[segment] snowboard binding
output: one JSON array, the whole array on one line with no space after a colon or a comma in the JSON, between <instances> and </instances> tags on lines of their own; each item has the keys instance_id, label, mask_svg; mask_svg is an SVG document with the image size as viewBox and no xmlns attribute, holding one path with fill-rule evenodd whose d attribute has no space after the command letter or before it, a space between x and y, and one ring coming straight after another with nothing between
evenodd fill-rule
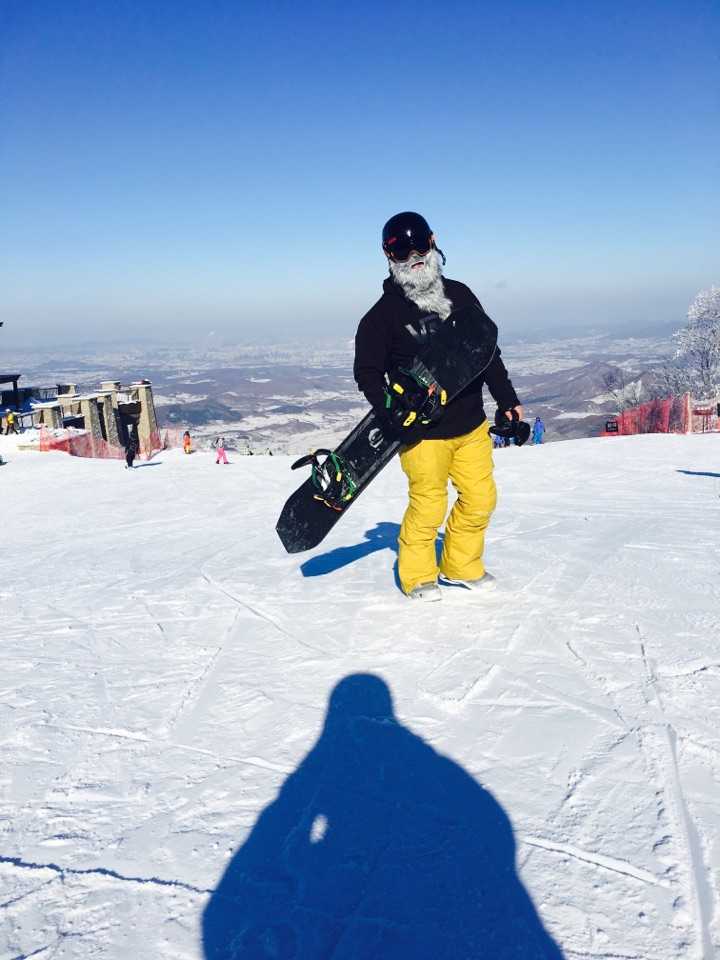
<instances>
[{"instance_id":1,"label":"snowboard binding","mask_svg":"<svg viewBox=\"0 0 720 960\"><path fill-rule=\"evenodd\" d=\"M438 419L447 403L447 394L423 363L416 361L410 369L399 367L390 374L388 384L385 390L385 410L393 425L402 430L417 425L427 426Z\"/></svg>"},{"instance_id":2,"label":"snowboard binding","mask_svg":"<svg viewBox=\"0 0 720 960\"><path fill-rule=\"evenodd\" d=\"M312 465L311 480L318 492L314 494L314 498L333 510L341 512L356 493L358 486L357 481L341 457L329 449L319 449L310 454L302 457L291 465L292 471L307 465ZM319 460L319 456L324 456L324 460Z\"/></svg>"}]
</instances>

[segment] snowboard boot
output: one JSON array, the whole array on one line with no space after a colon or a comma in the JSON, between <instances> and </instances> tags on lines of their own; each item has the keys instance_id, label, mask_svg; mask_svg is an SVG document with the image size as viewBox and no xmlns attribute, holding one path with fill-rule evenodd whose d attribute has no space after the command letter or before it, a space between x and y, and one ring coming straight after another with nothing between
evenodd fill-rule
<instances>
[{"instance_id":1,"label":"snowboard boot","mask_svg":"<svg viewBox=\"0 0 720 960\"><path fill-rule=\"evenodd\" d=\"M430 582L418 585L408 592L406 595L409 599L416 600L420 600L426 602L433 602L441 600L442 596L439 588L437 582Z\"/></svg>"},{"instance_id":2,"label":"snowboard boot","mask_svg":"<svg viewBox=\"0 0 720 960\"><path fill-rule=\"evenodd\" d=\"M439 583L445 586L457 587L474 592L491 590L495 588L497 584L496 578L492 574L485 572L481 578L470 580L460 580L452 579L440 574Z\"/></svg>"}]
</instances>

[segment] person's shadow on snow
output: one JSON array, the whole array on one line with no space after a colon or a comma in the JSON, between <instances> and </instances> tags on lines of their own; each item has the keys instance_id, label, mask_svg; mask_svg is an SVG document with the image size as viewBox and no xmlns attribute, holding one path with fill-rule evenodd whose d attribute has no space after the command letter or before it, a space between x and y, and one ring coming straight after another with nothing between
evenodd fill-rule
<instances>
[{"instance_id":1,"label":"person's shadow on snow","mask_svg":"<svg viewBox=\"0 0 720 960\"><path fill-rule=\"evenodd\" d=\"M333 689L321 738L258 819L246 842L235 854L205 910L201 929L206 960L482 960L561 960L563 954L546 931L515 870L515 841L510 823L497 801L458 765L436 751L396 720L389 687L377 676L358 674L346 677Z\"/></svg>"},{"instance_id":2,"label":"person's shadow on snow","mask_svg":"<svg viewBox=\"0 0 720 960\"><path fill-rule=\"evenodd\" d=\"M378 522L375 527L365 532L363 543L336 548L326 553L317 555L304 562L299 568L305 578L328 575L375 552L388 549L398 552L398 538L400 531L400 525L392 522ZM436 555L439 563L443 547L444 533L439 533L436 542ZM393 573L397 589L402 591L398 570L398 562L396 558L393 567Z\"/></svg>"},{"instance_id":3,"label":"person's shadow on snow","mask_svg":"<svg viewBox=\"0 0 720 960\"><path fill-rule=\"evenodd\" d=\"M301 565L300 569L304 578L327 575L362 558L380 550L391 549L397 552L397 543L400 527L398 523L384 522L378 522L375 527L365 532L363 542L355 545L336 548L326 553L315 556L306 561Z\"/></svg>"}]
</instances>

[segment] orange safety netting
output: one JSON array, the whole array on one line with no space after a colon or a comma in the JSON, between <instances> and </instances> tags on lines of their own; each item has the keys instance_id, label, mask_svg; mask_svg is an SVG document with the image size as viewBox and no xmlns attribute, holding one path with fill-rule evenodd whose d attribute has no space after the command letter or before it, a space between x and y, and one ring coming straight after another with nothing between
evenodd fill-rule
<instances>
[{"instance_id":1,"label":"orange safety netting","mask_svg":"<svg viewBox=\"0 0 720 960\"><path fill-rule=\"evenodd\" d=\"M617 424L617 429L602 431L604 436L641 434L648 433L685 433L692 429L690 396L686 394L681 396L664 399L657 399L626 410L613 419Z\"/></svg>"},{"instance_id":2,"label":"orange safety netting","mask_svg":"<svg viewBox=\"0 0 720 960\"><path fill-rule=\"evenodd\" d=\"M49 430L45 427L41 427L39 444L41 452L52 451L65 452L73 456L92 458L115 459L125 459L125 451L123 447L111 443L101 438L94 437L88 432L71 433L64 431L59 435ZM178 430L155 431L151 436L149 442L141 443L138 456L149 460L155 452L180 445Z\"/></svg>"}]
</instances>

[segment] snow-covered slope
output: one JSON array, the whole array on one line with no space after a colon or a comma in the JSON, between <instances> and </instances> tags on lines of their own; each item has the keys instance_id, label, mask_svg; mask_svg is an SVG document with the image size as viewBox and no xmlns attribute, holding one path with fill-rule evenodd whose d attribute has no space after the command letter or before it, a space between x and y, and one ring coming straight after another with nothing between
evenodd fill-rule
<instances>
[{"instance_id":1,"label":"snow-covered slope","mask_svg":"<svg viewBox=\"0 0 720 960\"><path fill-rule=\"evenodd\" d=\"M405 478L393 462L316 551L296 558L285 555L273 531L277 513L298 480L285 458L244 457L217 467L209 455L168 453L130 473L120 463L12 451L12 439L2 438L3 547L0 556L0 958L168 958L235 956L219 948L234 941L240 958L534 957L709 959L719 951L718 870L720 863L720 436L586 439L495 454L500 500L488 540L487 562L501 582L494 595L472 598L453 592L435 606L412 605L396 588L394 543L405 502Z\"/></svg>"}]
</instances>

